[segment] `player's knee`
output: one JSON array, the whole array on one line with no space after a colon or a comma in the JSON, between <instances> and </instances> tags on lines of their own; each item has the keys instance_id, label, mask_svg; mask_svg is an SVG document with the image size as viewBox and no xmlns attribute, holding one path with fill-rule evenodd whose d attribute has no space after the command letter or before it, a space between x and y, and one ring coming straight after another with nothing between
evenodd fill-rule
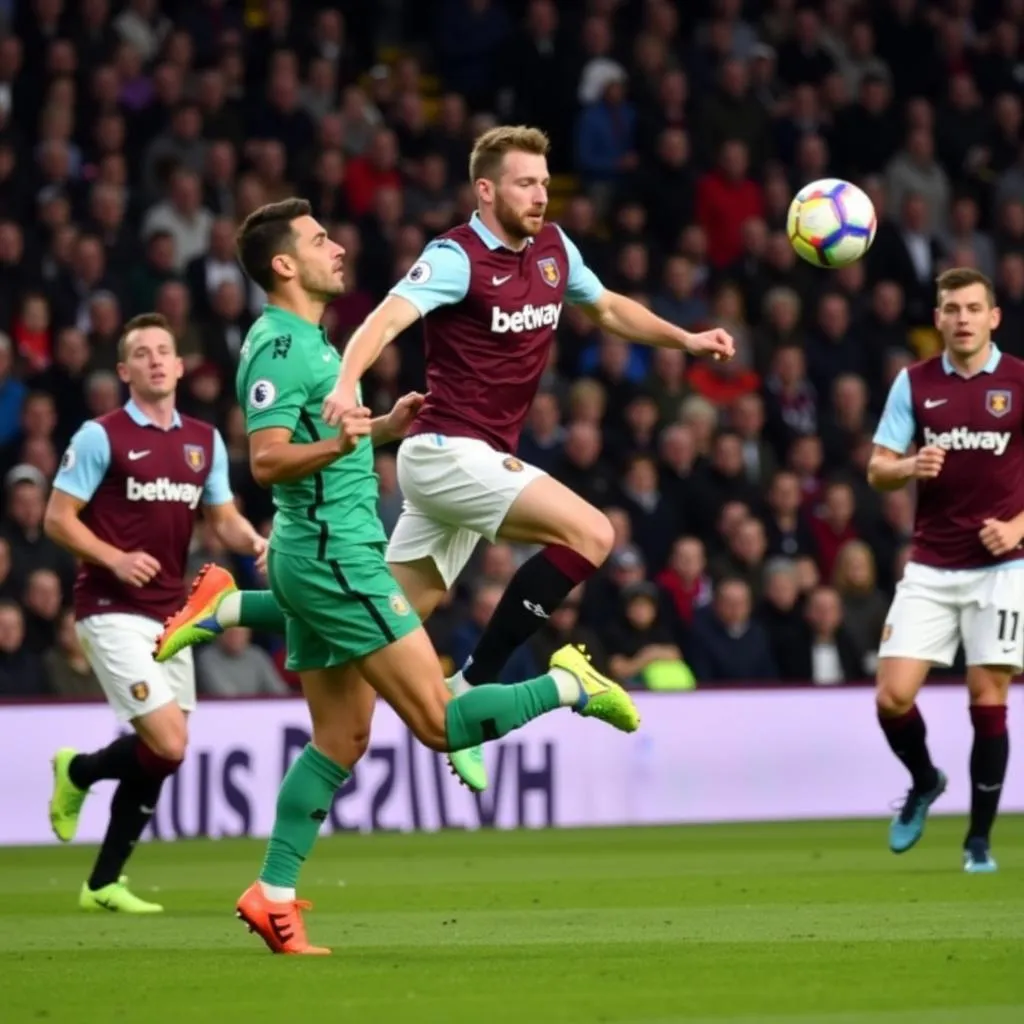
<instances>
[{"instance_id":1,"label":"player's knee","mask_svg":"<svg viewBox=\"0 0 1024 1024\"><path fill-rule=\"evenodd\" d=\"M183 730L168 730L154 735L148 735L143 742L153 756L161 762L166 769L166 774L173 774L184 760L186 755L188 742L187 733Z\"/></svg>"},{"instance_id":2,"label":"player's knee","mask_svg":"<svg viewBox=\"0 0 1024 1024\"><path fill-rule=\"evenodd\" d=\"M610 519L602 512L592 508L591 514L574 523L564 540L566 546L571 547L595 566L600 566L605 562L613 549L615 541L615 531Z\"/></svg>"},{"instance_id":3,"label":"player's knee","mask_svg":"<svg viewBox=\"0 0 1024 1024\"><path fill-rule=\"evenodd\" d=\"M968 670L967 681L971 704L975 706L993 706L1005 704L1008 698L1009 690L1013 675L1013 670L996 666L971 666Z\"/></svg>"},{"instance_id":4,"label":"player's knee","mask_svg":"<svg viewBox=\"0 0 1024 1024\"><path fill-rule=\"evenodd\" d=\"M350 769L364 756L369 746L370 734L369 729L348 726L344 728L319 729L314 726L312 740L315 747L328 758L336 763Z\"/></svg>"},{"instance_id":5,"label":"player's knee","mask_svg":"<svg viewBox=\"0 0 1024 1024\"><path fill-rule=\"evenodd\" d=\"M914 703L917 694L897 685L885 685L880 682L876 689L875 699L879 713L885 717L895 717L903 714L910 710Z\"/></svg>"}]
</instances>

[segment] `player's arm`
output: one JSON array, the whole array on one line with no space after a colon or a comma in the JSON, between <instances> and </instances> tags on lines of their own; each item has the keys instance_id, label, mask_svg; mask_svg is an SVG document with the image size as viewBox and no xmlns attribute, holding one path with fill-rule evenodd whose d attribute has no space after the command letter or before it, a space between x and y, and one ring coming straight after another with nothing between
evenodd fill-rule
<instances>
[{"instance_id":1,"label":"player's arm","mask_svg":"<svg viewBox=\"0 0 1024 1024\"><path fill-rule=\"evenodd\" d=\"M229 462L226 447L219 431L214 431L212 467L204 487L203 498L205 519L222 543L230 550L239 554L259 557L266 547L266 541L239 510L231 490L229 475Z\"/></svg>"},{"instance_id":2,"label":"player's arm","mask_svg":"<svg viewBox=\"0 0 1024 1024\"><path fill-rule=\"evenodd\" d=\"M874 437L874 449L867 468L867 478L870 485L878 491L898 490L914 479L934 479L941 470L945 455L944 450L937 447L925 447L912 456L905 455L913 441L916 431L909 375L905 369L898 374L891 387L882 416Z\"/></svg>"},{"instance_id":3,"label":"player's arm","mask_svg":"<svg viewBox=\"0 0 1024 1024\"><path fill-rule=\"evenodd\" d=\"M444 239L429 244L403 279L397 283L352 336L345 349L336 387L324 402L323 419L331 426L338 424L344 411L357 405L356 395L359 382L386 346L417 320L443 306L457 303L465 297L470 284L470 264L465 250L454 242Z\"/></svg>"},{"instance_id":4,"label":"player's arm","mask_svg":"<svg viewBox=\"0 0 1024 1024\"><path fill-rule=\"evenodd\" d=\"M569 271L566 293L567 300L582 309L589 319L604 330L630 340L657 347L681 348L694 355L708 354L720 358L730 358L734 353L733 339L721 328L699 333L691 333L659 317L635 300L606 288L597 276L585 263L577 246L560 229L567 256Z\"/></svg>"},{"instance_id":5,"label":"player's arm","mask_svg":"<svg viewBox=\"0 0 1024 1024\"><path fill-rule=\"evenodd\" d=\"M272 347L264 346L247 361L240 380L239 397L242 403L250 445L250 469L256 483L264 487L295 481L319 472L353 449L361 436L370 433L369 411L365 409L352 409L338 434L312 442L295 443L292 439L300 418L306 413L311 384L308 368L295 353L294 347L282 358L275 359Z\"/></svg>"},{"instance_id":6,"label":"player's arm","mask_svg":"<svg viewBox=\"0 0 1024 1024\"><path fill-rule=\"evenodd\" d=\"M147 552L126 552L102 540L81 519L81 513L95 493L107 471L110 461L109 439L104 429L95 421L88 421L76 432L63 456L45 511L43 526L45 534L57 544L80 559L106 568L124 582L141 587L160 571L160 563Z\"/></svg>"}]
</instances>

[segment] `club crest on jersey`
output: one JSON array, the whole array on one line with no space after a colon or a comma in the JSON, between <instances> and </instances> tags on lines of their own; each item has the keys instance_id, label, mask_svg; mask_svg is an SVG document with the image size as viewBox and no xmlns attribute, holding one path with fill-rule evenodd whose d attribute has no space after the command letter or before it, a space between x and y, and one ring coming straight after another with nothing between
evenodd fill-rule
<instances>
[{"instance_id":1,"label":"club crest on jersey","mask_svg":"<svg viewBox=\"0 0 1024 1024\"><path fill-rule=\"evenodd\" d=\"M560 280L560 271L556 260L552 257L547 257L538 260L538 266L540 270L542 278L546 284L553 288L559 284Z\"/></svg>"},{"instance_id":2,"label":"club crest on jersey","mask_svg":"<svg viewBox=\"0 0 1024 1024\"><path fill-rule=\"evenodd\" d=\"M186 444L184 448L185 461L194 472L200 472L204 469L206 461L205 452L203 448L198 445Z\"/></svg>"},{"instance_id":3,"label":"club crest on jersey","mask_svg":"<svg viewBox=\"0 0 1024 1024\"><path fill-rule=\"evenodd\" d=\"M144 702L148 699L150 691L148 684L145 682L137 682L130 685L130 693L134 700L140 703Z\"/></svg>"},{"instance_id":4,"label":"club crest on jersey","mask_svg":"<svg viewBox=\"0 0 1024 1024\"><path fill-rule=\"evenodd\" d=\"M1008 390L990 390L986 392L986 410L994 417L1000 418L1008 414L1012 408L1012 393Z\"/></svg>"}]
</instances>

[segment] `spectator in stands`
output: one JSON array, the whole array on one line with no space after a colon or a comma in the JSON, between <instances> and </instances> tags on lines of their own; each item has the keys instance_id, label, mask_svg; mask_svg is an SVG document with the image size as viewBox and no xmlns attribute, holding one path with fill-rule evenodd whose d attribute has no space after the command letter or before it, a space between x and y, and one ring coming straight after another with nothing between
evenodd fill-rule
<instances>
[{"instance_id":1,"label":"spectator in stands","mask_svg":"<svg viewBox=\"0 0 1024 1024\"><path fill-rule=\"evenodd\" d=\"M864 679L864 652L858 649L843 625L842 599L832 587L817 587L808 595L805 614L806 628L804 640L799 649L801 657L799 678L810 681L817 685L835 685Z\"/></svg>"},{"instance_id":2,"label":"spectator in stands","mask_svg":"<svg viewBox=\"0 0 1024 1024\"><path fill-rule=\"evenodd\" d=\"M611 625L608 636L609 664L612 674L624 684L656 690L677 690L693 688L695 681L673 636L672 629L659 618L659 593L653 584L642 582L626 587L621 594L622 607L618 617Z\"/></svg>"},{"instance_id":3,"label":"spectator in stands","mask_svg":"<svg viewBox=\"0 0 1024 1024\"><path fill-rule=\"evenodd\" d=\"M841 598L843 607L843 620L846 631L857 650L863 652L864 661L861 669L866 677L873 676L877 661L877 652L890 602L876 584L875 556L870 546L862 541L848 541L839 550L832 579L833 586Z\"/></svg>"},{"instance_id":4,"label":"spectator in stands","mask_svg":"<svg viewBox=\"0 0 1024 1024\"><path fill-rule=\"evenodd\" d=\"M42 698L51 692L40 657L24 646L25 632L24 616L20 605L13 601L0 601L0 698Z\"/></svg>"},{"instance_id":5,"label":"spectator in stands","mask_svg":"<svg viewBox=\"0 0 1024 1024\"><path fill-rule=\"evenodd\" d=\"M690 626L697 611L708 606L712 599L712 580L708 573L705 546L698 537L684 536L677 539L673 545L668 565L655 577L655 581L662 589L670 601L682 626L686 629Z\"/></svg>"},{"instance_id":6,"label":"spectator in stands","mask_svg":"<svg viewBox=\"0 0 1024 1024\"><path fill-rule=\"evenodd\" d=\"M252 632L249 628L235 627L221 633L214 643L202 647L196 654L197 687L202 694L223 697L284 696L290 692L278 674L268 654L260 648L252 645Z\"/></svg>"},{"instance_id":7,"label":"spectator in stands","mask_svg":"<svg viewBox=\"0 0 1024 1024\"><path fill-rule=\"evenodd\" d=\"M777 679L779 675L774 659L768 634L762 625L752 617L752 597L748 585L741 579L725 578L716 585L713 604L695 614L689 637L687 661L701 685Z\"/></svg>"},{"instance_id":8,"label":"spectator in stands","mask_svg":"<svg viewBox=\"0 0 1024 1024\"><path fill-rule=\"evenodd\" d=\"M55 644L43 655L43 667L50 690L57 696L61 698L102 700L102 689L81 647L76 631L74 614L72 608L65 608L60 613L57 624Z\"/></svg>"}]
</instances>

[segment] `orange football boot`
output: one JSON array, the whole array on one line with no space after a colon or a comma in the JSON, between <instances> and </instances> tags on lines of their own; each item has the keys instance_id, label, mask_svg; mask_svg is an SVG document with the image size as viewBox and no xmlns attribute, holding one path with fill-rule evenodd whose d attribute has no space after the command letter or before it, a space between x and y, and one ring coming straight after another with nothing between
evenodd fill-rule
<instances>
[{"instance_id":1,"label":"orange football boot","mask_svg":"<svg viewBox=\"0 0 1024 1024\"><path fill-rule=\"evenodd\" d=\"M187 647L210 641L223 630L216 618L217 607L225 596L238 590L233 577L227 570L214 563L207 563L197 574L185 603L179 610L165 621L164 628L155 644L153 655L155 661L162 663Z\"/></svg>"},{"instance_id":2,"label":"orange football boot","mask_svg":"<svg viewBox=\"0 0 1024 1024\"><path fill-rule=\"evenodd\" d=\"M267 899L258 880L250 886L240 897L236 907L236 916L248 926L249 931L259 935L273 953L292 955L330 955L331 949L311 945L308 941L301 912L312 908L309 901L273 902Z\"/></svg>"}]
</instances>

